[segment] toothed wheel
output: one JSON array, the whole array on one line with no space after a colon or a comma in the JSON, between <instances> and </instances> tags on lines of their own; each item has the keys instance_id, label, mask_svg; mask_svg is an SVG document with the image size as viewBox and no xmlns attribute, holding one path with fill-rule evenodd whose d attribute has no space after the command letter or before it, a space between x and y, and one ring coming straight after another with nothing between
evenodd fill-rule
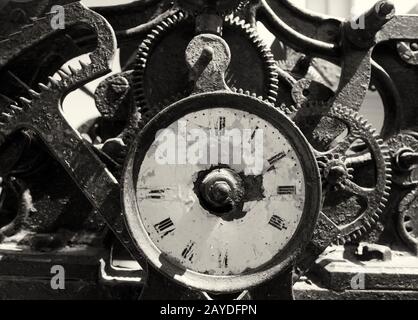
<instances>
[{"instance_id":1,"label":"toothed wheel","mask_svg":"<svg viewBox=\"0 0 418 320\"><path fill-rule=\"evenodd\" d=\"M418 255L418 189L416 189L409 194L400 202L399 208L398 229L401 237L406 244Z\"/></svg>"},{"instance_id":2,"label":"toothed wheel","mask_svg":"<svg viewBox=\"0 0 418 320\"><path fill-rule=\"evenodd\" d=\"M189 77L189 70L185 60L184 53L188 45L195 35L193 31L194 20L184 12L179 12L164 20L148 35L139 48L135 70L133 75L134 89L135 109L125 135L129 136L134 131L141 128L161 110L161 105L174 96L187 97L195 86ZM223 37L228 44L231 51L232 60L225 75L227 85L231 88L242 88L246 91L253 92L258 96L262 96L271 102L275 102L278 90L278 81L277 66L273 56L253 28L242 20L231 16L225 18Z\"/></svg>"},{"instance_id":3,"label":"toothed wheel","mask_svg":"<svg viewBox=\"0 0 418 320\"><path fill-rule=\"evenodd\" d=\"M237 11L243 8L250 1L246 0L210 0L212 1L206 0L178 0L177 2L180 8L181 8L192 14L196 14L195 15L208 12L211 13L215 13L221 15L225 15L232 12Z\"/></svg>"},{"instance_id":4,"label":"toothed wheel","mask_svg":"<svg viewBox=\"0 0 418 320\"><path fill-rule=\"evenodd\" d=\"M296 117L299 122L309 122L313 119L330 118L341 122L346 128L345 132L334 140L327 150L315 151L317 159L322 175L324 194L323 213L331 219L338 227L341 233L338 242L356 242L376 224L384 209L389 195L391 180L390 155L388 148L368 123L357 113L340 105L332 107L328 104L312 103L299 111Z\"/></svg>"}]
</instances>

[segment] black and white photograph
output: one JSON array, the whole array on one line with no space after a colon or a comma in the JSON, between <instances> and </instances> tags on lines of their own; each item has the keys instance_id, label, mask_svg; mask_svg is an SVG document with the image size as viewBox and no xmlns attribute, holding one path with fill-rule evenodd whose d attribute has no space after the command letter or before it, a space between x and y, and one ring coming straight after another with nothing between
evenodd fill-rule
<instances>
[{"instance_id":1,"label":"black and white photograph","mask_svg":"<svg viewBox=\"0 0 418 320\"><path fill-rule=\"evenodd\" d=\"M418 300L418 0L0 0L0 301L131 301L139 313L149 307L150 319L226 317L255 318L272 311L280 302L313 301L400 301Z\"/></svg>"}]
</instances>

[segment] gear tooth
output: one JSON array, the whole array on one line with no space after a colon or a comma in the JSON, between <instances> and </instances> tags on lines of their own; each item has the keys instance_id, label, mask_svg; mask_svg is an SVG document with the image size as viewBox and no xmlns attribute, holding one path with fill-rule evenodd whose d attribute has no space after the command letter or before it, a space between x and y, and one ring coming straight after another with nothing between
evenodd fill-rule
<instances>
[{"instance_id":1,"label":"gear tooth","mask_svg":"<svg viewBox=\"0 0 418 320\"><path fill-rule=\"evenodd\" d=\"M81 60L78 61L78 62L80 65L82 69L86 69L88 66L89 65Z\"/></svg>"},{"instance_id":2,"label":"gear tooth","mask_svg":"<svg viewBox=\"0 0 418 320\"><path fill-rule=\"evenodd\" d=\"M270 96L277 96L277 91L271 90L269 90L268 93Z\"/></svg>"},{"instance_id":3,"label":"gear tooth","mask_svg":"<svg viewBox=\"0 0 418 320\"><path fill-rule=\"evenodd\" d=\"M24 97L19 97L20 102L25 106L28 107L32 106L31 105L32 101Z\"/></svg>"},{"instance_id":4,"label":"gear tooth","mask_svg":"<svg viewBox=\"0 0 418 320\"><path fill-rule=\"evenodd\" d=\"M73 66L69 65L68 66L68 67L72 75L74 75L78 72L77 71Z\"/></svg>"},{"instance_id":5,"label":"gear tooth","mask_svg":"<svg viewBox=\"0 0 418 320\"><path fill-rule=\"evenodd\" d=\"M13 115L9 113L5 112L2 112L1 115L5 118L9 119L13 118Z\"/></svg>"},{"instance_id":6,"label":"gear tooth","mask_svg":"<svg viewBox=\"0 0 418 320\"><path fill-rule=\"evenodd\" d=\"M16 105L12 104L11 104L10 107L12 110L19 112L23 110L24 109Z\"/></svg>"},{"instance_id":7,"label":"gear tooth","mask_svg":"<svg viewBox=\"0 0 418 320\"><path fill-rule=\"evenodd\" d=\"M52 77L50 75L48 78L50 82L50 86L53 87L57 87L59 86L59 82Z\"/></svg>"},{"instance_id":8,"label":"gear tooth","mask_svg":"<svg viewBox=\"0 0 418 320\"><path fill-rule=\"evenodd\" d=\"M273 93L276 95L278 95L277 91L279 88L279 86L275 84L272 84L269 86L273 89L269 91L275 92Z\"/></svg>"},{"instance_id":9,"label":"gear tooth","mask_svg":"<svg viewBox=\"0 0 418 320\"><path fill-rule=\"evenodd\" d=\"M69 76L69 75L65 70L61 69L60 70L59 68L58 73L62 79L63 80L68 78Z\"/></svg>"},{"instance_id":10,"label":"gear tooth","mask_svg":"<svg viewBox=\"0 0 418 320\"><path fill-rule=\"evenodd\" d=\"M49 89L49 87L42 83L39 83L38 86L39 87L41 91L48 91Z\"/></svg>"},{"instance_id":11,"label":"gear tooth","mask_svg":"<svg viewBox=\"0 0 418 320\"><path fill-rule=\"evenodd\" d=\"M369 222L373 225L375 225L377 222L379 218L377 215L374 215L369 218Z\"/></svg>"},{"instance_id":12,"label":"gear tooth","mask_svg":"<svg viewBox=\"0 0 418 320\"><path fill-rule=\"evenodd\" d=\"M37 92L31 89L29 90L28 91L31 97L35 98L39 98L40 97L40 93Z\"/></svg>"}]
</instances>

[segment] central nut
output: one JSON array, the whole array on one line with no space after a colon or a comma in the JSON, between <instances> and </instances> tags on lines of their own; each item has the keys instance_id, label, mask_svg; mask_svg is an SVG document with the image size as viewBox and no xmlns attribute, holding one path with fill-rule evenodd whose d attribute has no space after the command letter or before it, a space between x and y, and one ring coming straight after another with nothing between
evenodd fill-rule
<instances>
[{"instance_id":1,"label":"central nut","mask_svg":"<svg viewBox=\"0 0 418 320\"><path fill-rule=\"evenodd\" d=\"M201 182L200 187L200 196L208 209L215 212L228 212L233 210L239 206L243 198L244 190L240 176L230 169L215 169L207 174Z\"/></svg>"},{"instance_id":2,"label":"central nut","mask_svg":"<svg viewBox=\"0 0 418 320\"><path fill-rule=\"evenodd\" d=\"M213 201L214 201L220 204L224 203L224 204L228 202L228 200L232 194L232 190L230 186L227 182L223 181L218 181L220 182L215 182L211 188L210 189L209 197L211 197Z\"/></svg>"}]
</instances>

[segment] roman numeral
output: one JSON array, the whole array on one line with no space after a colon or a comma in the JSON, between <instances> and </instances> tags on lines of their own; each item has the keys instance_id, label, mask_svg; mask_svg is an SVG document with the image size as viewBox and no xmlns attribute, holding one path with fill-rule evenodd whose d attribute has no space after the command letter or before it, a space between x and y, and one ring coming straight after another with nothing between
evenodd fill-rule
<instances>
[{"instance_id":1,"label":"roman numeral","mask_svg":"<svg viewBox=\"0 0 418 320\"><path fill-rule=\"evenodd\" d=\"M270 166L267 170L267 172L269 172L275 169L275 164L279 161L285 157L286 157L286 153L282 152L280 152L268 160L267 160L270 165Z\"/></svg>"},{"instance_id":2,"label":"roman numeral","mask_svg":"<svg viewBox=\"0 0 418 320\"><path fill-rule=\"evenodd\" d=\"M251 136L251 140L253 140L254 139L257 132L258 129L259 131L259 127L257 126L253 132Z\"/></svg>"},{"instance_id":3,"label":"roman numeral","mask_svg":"<svg viewBox=\"0 0 418 320\"><path fill-rule=\"evenodd\" d=\"M153 189L146 192L144 194L144 198L147 199L163 199L165 196L165 190L161 189Z\"/></svg>"},{"instance_id":4,"label":"roman numeral","mask_svg":"<svg viewBox=\"0 0 418 320\"><path fill-rule=\"evenodd\" d=\"M186 247L182 252L182 257L185 259L190 260L188 261L192 262L194 255L193 248L194 250L195 242L191 241L190 241L188 245Z\"/></svg>"},{"instance_id":5,"label":"roman numeral","mask_svg":"<svg viewBox=\"0 0 418 320\"><path fill-rule=\"evenodd\" d=\"M280 195L296 195L296 187L294 186L279 186L277 190L277 194Z\"/></svg>"},{"instance_id":6,"label":"roman numeral","mask_svg":"<svg viewBox=\"0 0 418 320\"><path fill-rule=\"evenodd\" d=\"M154 226L154 227L157 232L157 233L161 235L161 238L163 238L175 230L175 227L173 221L169 218L166 219L155 225Z\"/></svg>"},{"instance_id":7,"label":"roman numeral","mask_svg":"<svg viewBox=\"0 0 418 320\"><path fill-rule=\"evenodd\" d=\"M280 217L276 215L273 215L269 222L269 226L270 225L278 229L279 230L287 230L287 227L284 220Z\"/></svg>"},{"instance_id":8,"label":"roman numeral","mask_svg":"<svg viewBox=\"0 0 418 320\"><path fill-rule=\"evenodd\" d=\"M221 251L218 256L218 260L219 268L228 268L228 252L222 253Z\"/></svg>"},{"instance_id":9,"label":"roman numeral","mask_svg":"<svg viewBox=\"0 0 418 320\"><path fill-rule=\"evenodd\" d=\"M226 123L226 118L224 117L219 117L218 123L217 126L217 134L220 135L224 135L225 131Z\"/></svg>"}]
</instances>

